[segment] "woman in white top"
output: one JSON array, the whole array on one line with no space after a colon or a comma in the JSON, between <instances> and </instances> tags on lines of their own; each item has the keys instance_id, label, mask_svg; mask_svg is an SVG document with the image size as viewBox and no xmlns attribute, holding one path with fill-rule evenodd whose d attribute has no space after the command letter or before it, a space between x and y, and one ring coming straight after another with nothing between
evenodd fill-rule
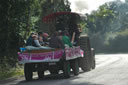
<instances>
[{"instance_id":1,"label":"woman in white top","mask_svg":"<svg viewBox=\"0 0 128 85\"><path fill-rule=\"evenodd\" d=\"M33 46L37 47L41 47L41 44L39 43L38 36L39 35L35 34L31 37L33 37Z\"/></svg>"}]
</instances>

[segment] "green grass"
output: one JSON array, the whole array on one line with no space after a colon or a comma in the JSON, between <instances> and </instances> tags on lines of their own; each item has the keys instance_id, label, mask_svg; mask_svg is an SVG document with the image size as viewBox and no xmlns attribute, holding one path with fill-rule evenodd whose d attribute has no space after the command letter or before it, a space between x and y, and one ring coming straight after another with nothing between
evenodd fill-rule
<instances>
[{"instance_id":1,"label":"green grass","mask_svg":"<svg viewBox=\"0 0 128 85\"><path fill-rule=\"evenodd\" d=\"M17 68L15 69L11 69L7 71L6 70L0 71L0 80L3 80L8 78L20 76L24 74L23 69L21 68Z\"/></svg>"}]
</instances>

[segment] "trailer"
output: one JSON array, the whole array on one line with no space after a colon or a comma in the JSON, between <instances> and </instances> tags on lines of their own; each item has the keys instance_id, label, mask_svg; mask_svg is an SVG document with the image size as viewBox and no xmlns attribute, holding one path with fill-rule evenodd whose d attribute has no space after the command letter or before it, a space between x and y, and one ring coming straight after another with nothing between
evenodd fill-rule
<instances>
[{"instance_id":1,"label":"trailer","mask_svg":"<svg viewBox=\"0 0 128 85\"><path fill-rule=\"evenodd\" d=\"M61 49L43 50L45 49L37 50L29 50L22 52L18 52L19 57L18 55L19 62L20 64L24 64L24 70L25 78L27 81L32 80L33 72L37 72L39 78L43 78L44 76L44 72L47 70L49 70L51 74L58 74L59 70L62 70L65 78L69 78L70 76L70 72L72 68L74 75L78 75L79 73L79 66L78 64L79 58L83 57L83 52L80 48L80 46L77 47Z\"/></svg>"},{"instance_id":2,"label":"trailer","mask_svg":"<svg viewBox=\"0 0 128 85\"><path fill-rule=\"evenodd\" d=\"M33 72L37 72L38 74L38 78L43 78L44 76L44 72L47 70L49 70L51 74L58 74L61 69L65 78L69 78L70 77L71 69L72 69L74 75L78 75L79 73L79 68L81 68L84 72L89 71L93 69L95 69L95 53L94 48L91 48L90 41L89 37L86 35L80 35L79 39L77 43L77 46L71 48L59 49L45 49L27 50L23 52L18 52L18 55L19 63L24 64L24 69L25 79L28 81L32 80ZM66 15L71 15L68 17L72 18L70 19L70 23L76 23L72 19L79 17L79 14L70 12L57 12L44 17L43 20L43 22L47 23L52 22L57 22L56 27L57 26L55 30L61 29L60 28L57 24L58 24L58 21L60 18L61 23L59 23L60 26L62 23L63 20L61 19ZM60 30L67 30L72 30L72 28L70 27L67 29L68 26L64 27ZM63 22L65 25L65 23L68 24L66 23L68 22ZM53 28L52 31L53 33ZM59 15L59 19L58 17ZM64 20L65 21L65 17ZM62 26L64 26L63 24Z\"/></svg>"}]
</instances>

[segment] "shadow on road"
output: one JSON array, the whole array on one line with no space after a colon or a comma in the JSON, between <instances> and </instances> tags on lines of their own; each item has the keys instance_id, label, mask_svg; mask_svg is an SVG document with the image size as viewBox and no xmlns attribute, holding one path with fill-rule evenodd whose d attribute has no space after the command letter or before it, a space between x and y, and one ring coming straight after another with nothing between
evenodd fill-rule
<instances>
[{"instance_id":1,"label":"shadow on road","mask_svg":"<svg viewBox=\"0 0 128 85\"><path fill-rule=\"evenodd\" d=\"M102 84L95 84L88 82L83 83L73 84L72 83L69 85L104 85Z\"/></svg>"},{"instance_id":2,"label":"shadow on road","mask_svg":"<svg viewBox=\"0 0 128 85\"><path fill-rule=\"evenodd\" d=\"M72 83L69 79L68 81L65 82L62 82L60 81L60 84L57 84L55 82L54 83L51 83L49 84L48 82L51 82L51 81L47 81L47 83L46 83L46 81L44 82L40 80L39 80L35 82L36 81L26 82L24 81L24 82L21 82L17 84L10 84L10 85L103 85L103 84L95 84L90 82L78 83L77 84ZM59 81L57 81L58 83ZM48 83L48 84L47 83Z\"/></svg>"},{"instance_id":3,"label":"shadow on road","mask_svg":"<svg viewBox=\"0 0 128 85\"><path fill-rule=\"evenodd\" d=\"M12 85L104 85L102 84L96 84L89 82L84 81L86 82L76 82L78 83L74 82L74 80L79 80L80 81L80 78L82 77L76 76L71 75L71 78L67 79L66 80L63 76L63 74L59 74L61 75L48 75L46 76L42 79L35 78L31 81L24 81L26 80L21 81L16 84L9 84Z\"/></svg>"}]
</instances>

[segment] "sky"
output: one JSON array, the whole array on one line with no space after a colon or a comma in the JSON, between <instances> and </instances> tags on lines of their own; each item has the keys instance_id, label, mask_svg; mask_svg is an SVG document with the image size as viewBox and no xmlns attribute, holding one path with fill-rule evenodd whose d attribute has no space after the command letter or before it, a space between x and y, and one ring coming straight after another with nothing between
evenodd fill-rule
<instances>
[{"instance_id":1,"label":"sky","mask_svg":"<svg viewBox=\"0 0 128 85\"><path fill-rule=\"evenodd\" d=\"M83 14L87 13L91 13L92 10L94 10L98 9L98 7L106 2L113 1L115 0L69 0L70 3L71 1L71 6L72 12L75 12ZM124 2L126 0L120 0Z\"/></svg>"}]
</instances>

